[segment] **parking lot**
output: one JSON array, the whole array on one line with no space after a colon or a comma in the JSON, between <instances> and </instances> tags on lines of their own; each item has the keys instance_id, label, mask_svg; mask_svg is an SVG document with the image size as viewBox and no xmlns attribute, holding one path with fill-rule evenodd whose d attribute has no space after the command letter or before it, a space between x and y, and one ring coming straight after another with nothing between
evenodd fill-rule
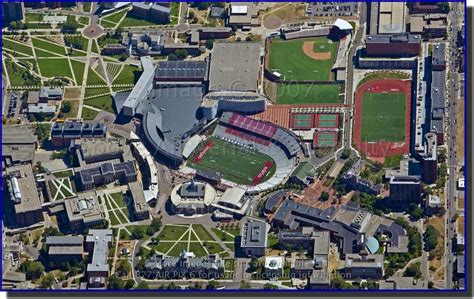
<instances>
[{"instance_id":1,"label":"parking lot","mask_svg":"<svg viewBox=\"0 0 474 299\"><path fill-rule=\"evenodd\" d=\"M352 16L356 16L358 12L358 2L316 2L309 6L307 12L309 16L326 17L340 17L344 16L348 17Z\"/></svg>"}]
</instances>

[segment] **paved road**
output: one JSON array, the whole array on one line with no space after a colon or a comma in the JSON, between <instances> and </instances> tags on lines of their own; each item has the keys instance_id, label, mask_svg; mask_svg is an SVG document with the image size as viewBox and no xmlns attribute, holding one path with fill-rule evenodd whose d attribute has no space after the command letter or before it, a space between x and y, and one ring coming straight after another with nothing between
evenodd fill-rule
<instances>
[{"instance_id":1,"label":"paved road","mask_svg":"<svg viewBox=\"0 0 474 299\"><path fill-rule=\"evenodd\" d=\"M344 137L343 143L346 148L351 148L352 122L351 116L353 113L353 73L354 67L352 58L353 58L358 47L360 47L363 42L362 38L365 32L366 20L367 3L361 1L359 9L359 27L357 31L356 35L353 39L353 43L349 51L348 56L347 69L346 92L346 104L350 105L349 111L345 116L345 123Z\"/></svg>"},{"instance_id":2,"label":"paved road","mask_svg":"<svg viewBox=\"0 0 474 299\"><path fill-rule=\"evenodd\" d=\"M460 3L452 3L452 10L448 16L451 23L449 42L449 50L451 54L448 60L450 73L448 85L450 89L448 101L449 101L449 125L447 133L450 134L447 141L448 149L448 162L449 174L447 184L447 214L446 218L447 224L447 243L445 263L446 263L446 289L453 289L453 265L455 258L452 251L453 243L452 241L455 236L455 224L451 220L452 216L456 213L456 200L455 202L457 173L456 140L457 129L456 122L456 104L459 99L458 95L459 83L454 75L456 70L455 63L458 52L456 45L456 41L458 30L458 23L459 17L457 11L461 9ZM462 136L460 136L460 142L462 142Z\"/></svg>"}]
</instances>

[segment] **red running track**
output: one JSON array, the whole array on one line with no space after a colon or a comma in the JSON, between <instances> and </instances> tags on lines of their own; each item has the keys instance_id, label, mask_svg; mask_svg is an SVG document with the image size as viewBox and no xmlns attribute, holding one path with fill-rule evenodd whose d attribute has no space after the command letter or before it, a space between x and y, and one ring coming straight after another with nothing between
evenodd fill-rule
<instances>
[{"instance_id":1,"label":"red running track","mask_svg":"<svg viewBox=\"0 0 474 299\"><path fill-rule=\"evenodd\" d=\"M353 132L353 143L356 148L363 153L370 159L383 162L385 157L395 155L408 153L410 148L410 126L411 104L411 82L406 80L386 79L380 79L378 80L372 80L363 84L356 90L355 99L355 116ZM362 142L361 137L362 109L363 93L393 93L400 93L401 92L406 94L405 128L405 141L400 143L383 141L377 142Z\"/></svg>"}]
</instances>

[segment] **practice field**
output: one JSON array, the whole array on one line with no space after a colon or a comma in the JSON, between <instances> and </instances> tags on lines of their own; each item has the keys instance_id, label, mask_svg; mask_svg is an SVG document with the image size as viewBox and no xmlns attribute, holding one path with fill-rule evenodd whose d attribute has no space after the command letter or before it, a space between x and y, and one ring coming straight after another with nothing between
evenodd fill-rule
<instances>
[{"instance_id":1,"label":"practice field","mask_svg":"<svg viewBox=\"0 0 474 299\"><path fill-rule=\"evenodd\" d=\"M339 95L340 91L340 86L336 84L278 84L277 91L277 104L323 104L340 103L340 99Z\"/></svg>"},{"instance_id":2,"label":"practice field","mask_svg":"<svg viewBox=\"0 0 474 299\"><path fill-rule=\"evenodd\" d=\"M331 80L331 69L334 63L337 54L338 42L334 42L325 37L319 37L315 38L299 39L289 41L281 40L275 40L269 43L269 61L268 70L271 72L275 71L282 74L282 79L287 80L320 81L327 81ZM312 46L312 50L307 48Z\"/></svg>"},{"instance_id":3,"label":"practice field","mask_svg":"<svg viewBox=\"0 0 474 299\"><path fill-rule=\"evenodd\" d=\"M274 161L269 157L263 154L256 152L247 150L227 142L212 137L200 144L188 160L189 166L199 171L212 172L225 179L238 184L255 185L268 179L274 174L276 166Z\"/></svg>"},{"instance_id":4,"label":"practice field","mask_svg":"<svg viewBox=\"0 0 474 299\"><path fill-rule=\"evenodd\" d=\"M405 123L406 95L402 93L364 93L362 105L362 115L361 138L363 142L381 141L402 142L405 138Z\"/></svg>"}]
</instances>

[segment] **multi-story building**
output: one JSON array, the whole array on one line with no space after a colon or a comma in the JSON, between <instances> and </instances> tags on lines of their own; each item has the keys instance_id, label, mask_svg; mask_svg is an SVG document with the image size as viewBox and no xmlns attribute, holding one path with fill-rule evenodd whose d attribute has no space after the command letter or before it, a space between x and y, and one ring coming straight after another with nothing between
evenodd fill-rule
<instances>
[{"instance_id":1,"label":"multi-story building","mask_svg":"<svg viewBox=\"0 0 474 299\"><path fill-rule=\"evenodd\" d=\"M6 2L2 2L2 23L5 24L10 24L10 22L15 21L21 21L23 18L23 1L10 1Z\"/></svg>"},{"instance_id":2,"label":"multi-story building","mask_svg":"<svg viewBox=\"0 0 474 299\"><path fill-rule=\"evenodd\" d=\"M71 145L71 141L85 137L103 138L105 137L107 128L105 124L97 123L84 123L74 121L76 122L69 122L61 123L57 122L52 126L51 133L51 142L53 146L58 147L68 147Z\"/></svg>"},{"instance_id":3,"label":"multi-story building","mask_svg":"<svg viewBox=\"0 0 474 299\"><path fill-rule=\"evenodd\" d=\"M65 200L64 205L69 224L68 228L72 231L79 231L86 228L102 224L105 222L106 217L105 212L100 204L94 191L80 192L77 197L71 199Z\"/></svg>"},{"instance_id":4,"label":"multi-story building","mask_svg":"<svg viewBox=\"0 0 474 299\"><path fill-rule=\"evenodd\" d=\"M8 167L14 165L29 163L33 162L35 156L35 152L38 147L38 138L31 129L23 125L18 126L2 126L2 161L4 166Z\"/></svg>"},{"instance_id":5,"label":"multi-story building","mask_svg":"<svg viewBox=\"0 0 474 299\"><path fill-rule=\"evenodd\" d=\"M419 55L421 48L421 41L422 39L420 35L414 35L406 33L401 34L383 35L368 35L366 38L366 56L391 57L406 57L415 56Z\"/></svg>"},{"instance_id":6,"label":"multi-story building","mask_svg":"<svg viewBox=\"0 0 474 299\"><path fill-rule=\"evenodd\" d=\"M383 278L384 272L384 258L383 254L373 254L361 253L359 254L347 254L345 258L345 264L344 271L347 279L354 279L358 278L367 279L379 279Z\"/></svg>"},{"instance_id":7,"label":"multi-story building","mask_svg":"<svg viewBox=\"0 0 474 299\"><path fill-rule=\"evenodd\" d=\"M137 180L137 175L134 162L132 161L125 162L113 164L110 162L106 162L97 167L90 168L81 170L76 172L76 180L80 189L85 190L92 190L96 186L100 186L112 183L112 182L117 181L121 184L126 184Z\"/></svg>"},{"instance_id":8,"label":"multi-story building","mask_svg":"<svg viewBox=\"0 0 474 299\"><path fill-rule=\"evenodd\" d=\"M248 222L244 223L241 229L241 241L240 245L242 252L244 256L255 256L257 257L264 256L268 241L267 238L270 227L266 222L259 220L249 220Z\"/></svg>"},{"instance_id":9,"label":"multi-story building","mask_svg":"<svg viewBox=\"0 0 474 299\"><path fill-rule=\"evenodd\" d=\"M153 22L163 24L169 23L170 17L170 13L171 11L169 7L159 4L161 3L155 4L147 4L139 2L134 2L136 3L132 3L132 8L130 12L136 17L153 21Z\"/></svg>"},{"instance_id":10,"label":"multi-story building","mask_svg":"<svg viewBox=\"0 0 474 299\"><path fill-rule=\"evenodd\" d=\"M438 160L437 149L437 137L435 133L427 133L425 136L425 149L424 153L422 157L422 179L424 183L431 184L437 181L438 175L438 163L437 158Z\"/></svg>"},{"instance_id":11,"label":"multi-story building","mask_svg":"<svg viewBox=\"0 0 474 299\"><path fill-rule=\"evenodd\" d=\"M390 196L391 200L400 204L419 203L421 200L422 191L421 182L420 176L411 176L392 176L390 179Z\"/></svg>"},{"instance_id":12,"label":"multi-story building","mask_svg":"<svg viewBox=\"0 0 474 299\"><path fill-rule=\"evenodd\" d=\"M69 261L69 262L74 260L78 261L82 261L84 253L84 249L83 246L84 240L83 236L48 236L45 243L47 247L48 256L48 260L59 263Z\"/></svg>"},{"instance_id":13,"label":"multi-story building","mask_svg":"<svg viewBox=\"0 0 474 299\"><path fill-rule=\"evenodd\" d=\"M108 261L108 256L109 250L112 246L113 240L113 234L112 230L108 229L91 229L86 237L85 245L85 249L88 253L90 262L87 266L86 270L90 285L96 281L108 277L110 272Z\"/></svg>"},{"instance_id":14,"label":"multi-story building","mask_svg":"<svg viewBox=\"0 0 474 299\"><path fill-rule=\"evenodd\" d=\"M132 197L133 203L132 209L133 211L135 220L138 221L150 219L150 213L148 207L148 205L145 199L143 188L141 182L137 181L128 184L131 197Z\"/></svg>"},{"instance_id":15,"label":"multi-story building","mask_svg":"<svg viewBox=\"0 0 474 299\"><path fill-rule=\"evenodd\" d=\"M415 34L419 34L426 38L439 38L444 37L447 33L447 14L431 14L411 15L409 25L410 29L410 33Z\"/></svg>"},{"instance_id":16,"label":"multi-story building","mask_svg":"<svg viewBox=\"0 0 474 299\"><path fill-rule=\"evenodd\" d=\"M33 225L44 220L42 211L42 207L31 164L25 164L7 168L6 172L7 186L10 198L13 202L13 206L15 211L16 226L21 227Z\"/></svg>"}]
</instances>

